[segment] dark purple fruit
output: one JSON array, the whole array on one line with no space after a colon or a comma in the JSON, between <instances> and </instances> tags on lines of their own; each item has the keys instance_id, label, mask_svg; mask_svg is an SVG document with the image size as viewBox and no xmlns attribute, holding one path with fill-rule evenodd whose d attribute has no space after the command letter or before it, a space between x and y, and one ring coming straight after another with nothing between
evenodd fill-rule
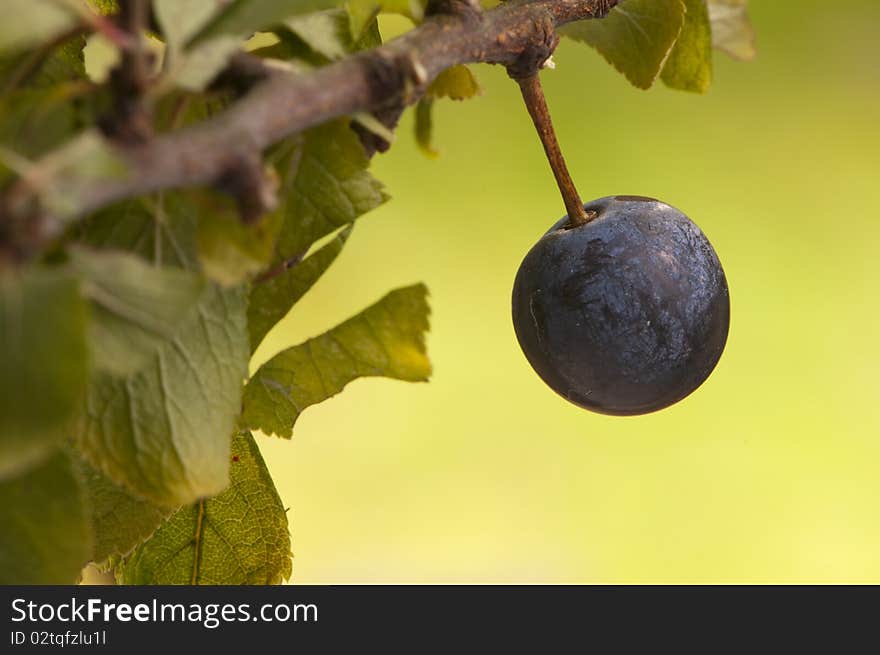
<instances>
[{"instance_id":1,"label":"dark purple fruit","mask_svg":"<svg viewBox=\"0 0 880 655\"><path fill-rule=\"evenodd\" d=\"M567 216L555 224L526 255L515 278L512 307L515 332L528 361L543 380L560 395L586 409L613 415L638 415L665 408L692 393L711 374L725 346L729 324L729 298L726 278L715 252L703 232L680 211L658 200L635 196L604 197L584 206L597 217L584 225L572 226Z\"/></svg>"}]
</instances>

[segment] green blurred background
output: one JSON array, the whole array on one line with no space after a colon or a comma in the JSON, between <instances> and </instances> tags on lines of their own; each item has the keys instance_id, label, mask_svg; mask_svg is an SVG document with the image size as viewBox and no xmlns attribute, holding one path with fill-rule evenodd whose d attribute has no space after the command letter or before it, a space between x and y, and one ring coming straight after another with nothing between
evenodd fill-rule
<instances>
[{"instance_id":1,"label":"green blurred background","mask_svg":"<svg viewBox=\"0 0 880 655\"><path fill-rule=\"evenodd\" d=\"M728 349L708 382L684 402L657 414L636 418L609 418L585 412L555 396L530 369L513 335L509 309L512 279L525 252L565 211L515 85L497 68L477 67L485 95L471 102L436 104L436 139L443 156L432 162L417 152L408 115L390 152L375 159L373 168L394 199L360 221L336 265L270 336L253 363L338 323L395 287L422 280L431 287L433 312L429 349L436 372L428 385L367 379L301 416L292 441L264 438L259 441L290 513L296 583L426 582L687 583L714 582L880 582L880 311L877 307L880 185L880 3L863 0L830 7L826 1L752 0L751 15L758 31L759 58L747 65L716 55L715 85L705 98L658 87L648 93L633 89L592 50L564 41L556 54L558 68L542 78L568 164L585 200L614 193L656 196L688 213L710 237L726 270L733 300ZM401 22L388 21L385 33L401 29Z\"/></svg>"}]
</instances>

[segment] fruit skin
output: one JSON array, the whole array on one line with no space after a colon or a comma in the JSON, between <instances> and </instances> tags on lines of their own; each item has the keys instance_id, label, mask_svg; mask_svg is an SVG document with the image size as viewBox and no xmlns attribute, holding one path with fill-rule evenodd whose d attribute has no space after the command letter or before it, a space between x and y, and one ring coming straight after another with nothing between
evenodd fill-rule
<instances>
[{"instance_id":1,"label":"fruit skin","mask_svg":"<svg viewBox=\"0 0 880 655\"><path fill-rule=\"evenodd\" d=\"M717 364L725 345L729 326L729 297L726 279L717 255L702 231L680 211L655 199L633 196L610 196L585 204L585 209L598 215L588 223L572 227L567 216L556 223L525 256L515 278L512 303L514 329L523 351L535 371L557 393L583 408L610 415L637 415L656 411L683 399L703 383Z\"/></svg>"}]
</instances>

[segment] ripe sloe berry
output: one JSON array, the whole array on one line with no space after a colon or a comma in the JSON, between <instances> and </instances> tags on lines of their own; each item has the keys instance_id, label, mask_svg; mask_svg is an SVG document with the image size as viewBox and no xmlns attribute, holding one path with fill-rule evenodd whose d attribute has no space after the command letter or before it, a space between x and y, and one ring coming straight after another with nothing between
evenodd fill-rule
<instances>
[{"instance_id":1,"label":"ripe sloe berry","mask_svg":"<svg viewBox=\"0 0 880 655\"><path fill-rule=\"evenodd\" d=\"M512 303L514 330L528 361L543 380L560 395L586 409L613 415L638 415L662 409L684 398L702 384L716 366L726 343L729 324L729 297L726 279L716 253L702 231L680 211L658 200L636 196L605 197L584 206L588 213L596 217L582 225L572 225L567 216L555 224L526 255L516 275Z\"/></svg>"}]
</instances>

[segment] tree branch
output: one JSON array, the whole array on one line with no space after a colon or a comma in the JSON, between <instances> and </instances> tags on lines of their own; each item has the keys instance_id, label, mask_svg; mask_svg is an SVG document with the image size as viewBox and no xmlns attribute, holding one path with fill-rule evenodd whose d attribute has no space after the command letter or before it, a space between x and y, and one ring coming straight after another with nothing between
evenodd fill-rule
<instances>
[{"instance_id":1,"label":"tree branch","mask_svg":"<svg viewBox=\"0 0 880 655\"><path fill-rule=\"evenodd\" d=\"M493 63L515 70L541 64L559 41L554 28L576 20L603 17L619 0L511 0L480 14L469 1L455 0L436 4L439 9L411 31L379 47L304 74L272 72L225 112L202 123L138 143L113 141L111 146L126 166L126 174L110 179L81 178L75 181L76 203L63 217L40 216L39 191L52 183L41 170L41 161L33 165L34 175L24 174L0 200L0 244L21 235L57 234L58 225L37 229L10 229L9 222L69 220L123 199L171 188L217 185L229 180L229 173L284 138L333 119L358 112L390 111L415 102L437 75L453 65L469 63ZM16 251L31 251L36 244L6 244Z\"/></svg>"},{"instance_id":2,"label":"tree branch","mask_svg":"<svg viewBox=\"0 0 880 655\"><path fill-rule=\"evenodd\" d=\"M102 123L103 132L119 143L142 143L147 141L153 136L152 109L145 96L147 90L153 80L152 64L154 59L145 47L145 31L150 18L150 4L145 0L121 0L120 5L119 20L128 34L129 46L121 49L121 59L119 65L111 71L109 82L114 101L113 112L108 115Z\"/></svg>"}]
</instances>

